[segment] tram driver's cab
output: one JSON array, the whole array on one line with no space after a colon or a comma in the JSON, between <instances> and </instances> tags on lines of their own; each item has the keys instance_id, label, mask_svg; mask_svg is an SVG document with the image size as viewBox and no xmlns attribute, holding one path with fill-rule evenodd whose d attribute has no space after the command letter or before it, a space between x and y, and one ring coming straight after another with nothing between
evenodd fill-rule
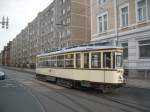
<instances>
[{"instance_id":1,"label":"tram driver's cab","mask_svg":"<svg viewBox=\"0 0 150 112\"><path fill-rule=\"evenodd\" d=\"M122 68L123 64L122 52L104 52L103 55L103 67L106 68L110 68L117 69Z\"/></svg>"}]
</instances>

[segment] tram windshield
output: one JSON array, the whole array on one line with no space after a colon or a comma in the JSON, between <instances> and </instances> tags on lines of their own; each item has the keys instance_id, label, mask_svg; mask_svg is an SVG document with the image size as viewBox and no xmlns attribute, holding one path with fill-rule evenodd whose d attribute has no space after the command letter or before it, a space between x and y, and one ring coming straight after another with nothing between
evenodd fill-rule
<instances>
[{"instance_id":1,"label":"tram windshield","mask_svg":"<svg viewBox=\"0 0 150 112\"><path fill-rule=\"evenodd\" d=\"M103 61L103 67L106 68L111 68L111 52L104 52L103 57L103 59L104 63Z\"/></svg>"},{"instance_id":2,"label":"tram windshield","mask_svg":"<svg viewBox=\"0 0 150 112\"><path fill-rule=\"evenodd\" d=\"M122 67L123 65L123 60L122 55L116 55L116 67Z\"/></svg>"}]
</instances>

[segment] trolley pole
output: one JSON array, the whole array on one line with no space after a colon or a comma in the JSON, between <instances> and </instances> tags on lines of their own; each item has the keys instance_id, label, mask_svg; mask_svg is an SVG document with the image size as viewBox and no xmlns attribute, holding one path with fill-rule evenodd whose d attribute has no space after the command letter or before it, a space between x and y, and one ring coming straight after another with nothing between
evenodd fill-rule
<instances>
[{"instance_id":1,"label":"trolley pole","mask_svg":"<svg viewBox=\"0 0 150 112\"><path fill-rule=\"evenodd\" d=\"M2 25L2 28L4 28L8 29L9 23L9 18L7 17L6 19L3 15L1 22L0 20L0 24Z\"/></svg>"},{"instance_id":2,"label":"trolley pole","mask_svg":"<svg viewBox=\"0 0 150 112\"><path fill-rule=\"evenodd\" d=\"M116 9L115 14L116 12L115 16L116 22L115 20L116 28L116 45L119 46L119 41L118 28L118 13L117 0L115 0L115 11Z\"/></svg>"}]
</instances>

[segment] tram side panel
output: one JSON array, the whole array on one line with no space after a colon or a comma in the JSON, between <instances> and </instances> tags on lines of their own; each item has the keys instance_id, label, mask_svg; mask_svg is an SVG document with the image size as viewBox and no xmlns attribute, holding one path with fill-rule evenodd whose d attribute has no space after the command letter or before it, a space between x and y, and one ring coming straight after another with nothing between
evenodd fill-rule
<instances>
[{"instance_id":1,"label":"tram side panel","mask_svg":"<svg viewBox=\"0 0 150 112\"><path fill-rule=\"evenodd\" d=\"M46 75L55 77L67 79L76 80L83 81L81 80L88 81L90 80L90 75L89 71L85 70L81 70L71 69L61 69L47 68L37 68L36 71L37 74Z\"/></svg>"},{"instance_id":2,"label":"tram side panel","mask_svg":"<svg viewBox=\"0 0 150 112\"><path fill-rule=\"evenodd\" d=\"M39 74L41 74L55 77L67 79L82 81L87 81L101 83L110 83L114 84L123 83L121 82L124 81L119 78L122 77L122 74L117 72L118 71L112 71L106 70L108 71L100 70L85 70L69 69L60 69L44 68L38 68L37 70L36 68L36 73Z\"/></svg>"},{"instance_id":3,"label":"tram side panel","mask_svg":"<svg viewBox=\"0 0 150 112\"><path fill-rule=\"evenodd\" d=\"M110 71L112 70L106 70L108 71L103 71L104 77L104 83L113 84L118 84L123 83L122 73L118 73L118 71L116 70L112 71L114 70ZM121 76L121 80L120 78Z\"/></svg>"}]
</instances>

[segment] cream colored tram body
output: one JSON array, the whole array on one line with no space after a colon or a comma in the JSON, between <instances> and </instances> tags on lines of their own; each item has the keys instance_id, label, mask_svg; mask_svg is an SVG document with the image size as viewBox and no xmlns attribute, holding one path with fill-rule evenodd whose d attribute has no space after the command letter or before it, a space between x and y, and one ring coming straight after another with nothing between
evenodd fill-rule
<instances>
[{"instance_id":1,"label":"cream colored tram body","mask_svg":"<svg viewBox=\"0 0 150 112\"><path fill-rule=\"evenodd\" d=\"M64 49L54 52L42 54L37 56L36 73L37 78L41 78L47 80L53 81L61 85L69 87L75 87L84 86L88 87L105 89L108 88L115 88L122 87L124 83L123 73L124 71L122 65L122 56L123 50L121 47L107 46L87 46L85 47L77 47L68 49Z\"/></svg>"}]
</instances>

